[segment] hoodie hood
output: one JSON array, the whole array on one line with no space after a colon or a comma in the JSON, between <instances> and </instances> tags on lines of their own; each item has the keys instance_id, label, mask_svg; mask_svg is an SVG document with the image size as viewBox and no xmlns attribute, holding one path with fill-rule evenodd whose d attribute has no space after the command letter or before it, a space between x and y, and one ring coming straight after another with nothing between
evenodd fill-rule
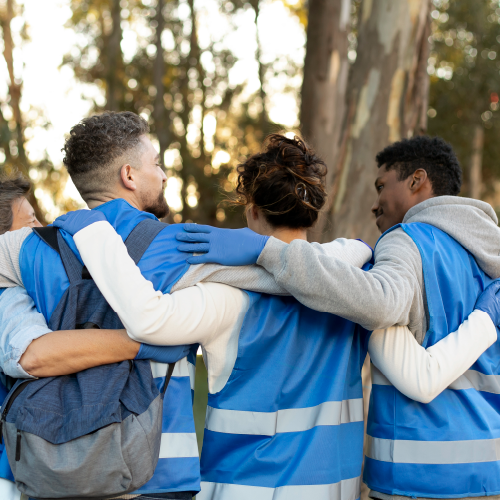
<instances>
[{"instance_id":1,"label":"hoodie hood","mask_svg":"<svg viewBox=\"0 0 500 500\"><path fill-rule=\"evenodd\" d=\"M453 238L471 253L482 270L493 279L500 277L500 229L498 225L498 219L493 209L488 203L474 199L451 196L442 196L429 199L411 208L404 217L403 223L409 223L418 222L432 225L443 231Z\"/></svg>"}]
</instances>

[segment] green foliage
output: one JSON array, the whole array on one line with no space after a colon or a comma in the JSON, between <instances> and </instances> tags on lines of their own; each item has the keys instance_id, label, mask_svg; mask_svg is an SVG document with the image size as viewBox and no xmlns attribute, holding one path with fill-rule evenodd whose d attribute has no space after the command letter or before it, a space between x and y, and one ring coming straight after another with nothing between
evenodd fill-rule
<instances>
[{"instance_id":1,"label":"green foliage","mask_svg":"<svg viewBox=\"0 0 500 500\"><path fill-rule=\"evenodd\" d=\"M428 70L431 76L428 133L441 136L451 143L456 151L466 174L471 155L473 130L477 124L485 127L485 136L483 160L483 175L488 195L493 189L493 180L500 176L500 167L497 160L500 154L500 143L498 139L500 131L499 113L500 77L500 7L499 1L487 0L466 0L454 1L434 0L435 9L432 13L433 20L431 41L432 45ZM467 193L467 185L463 191Z\"/></svg>"}]
</instances>

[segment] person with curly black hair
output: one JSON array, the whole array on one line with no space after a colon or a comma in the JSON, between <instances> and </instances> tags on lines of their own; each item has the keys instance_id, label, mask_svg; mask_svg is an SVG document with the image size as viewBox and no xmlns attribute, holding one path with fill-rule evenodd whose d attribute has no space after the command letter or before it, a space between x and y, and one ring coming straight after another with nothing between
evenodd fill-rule
<instances>
[{"instance_id":1,"label":"person with curly black hair","mask_svg":"<svg viewBox=\"0 0 500 500\"><path fill-rule=\"evenodd\" d=\"M378 196L372 210L376 218L376 223L382 233L402 221L405 215L411 207L431 197L444 196L457 196L460 192L462 181L462 172L457 158L451 146L439 137L420 136L410 139L405 139L389 146L377 154L376 159L379 171L375 186Z\"/></svg>"},{"instance_id":2,"label":"person with curly black hair","mask_svg":"<svg viewBox=\"0 0 500 500\"><path fill-rule=\"evenodd\" d=\"M373 268L362 271L336 259L320 256L309 242L297 240L288 243L248 232L243 235L235 231L186 224L176 239L189 243L179 246L183 251L203 253L187 259L192 263L213 262L228 265L259 264L273 275L277 283L310 308L339 315L358 323L369 330L386 329L396 324L391 341L383 341L382 351L392 353L395 364L411 367L416 359L403 355L400 325L407 325L418 342L431 350L471 313L481 292L500 276L500 232L497 216L491 206L483 201L460 197L461 175L459 164L451 147L439 138L416 137L393 143L377 155L378 175L375 184L377 196L372 209L382 236L375 247ZM500 392L498 388L500 344L495 328L488 334L485 329L476 332L475 339L491 346L478 357L472 357L463 367L465 373L443 391L434 392L432 377L428 388L433 398L413 401L400 393L401 381L389 365L380 377L380 358L373 356L373 386L367 428L367 452L365 460L364 481L371 489L370 497L383 500L399 497L421 497L458 498L497 495L500 491L500 461L496 449L500 424ZM465 355L466 343L457 342L457 348ZM453 365L454 361L439 368L445 371Z\"/></svg>"}]
</instances>

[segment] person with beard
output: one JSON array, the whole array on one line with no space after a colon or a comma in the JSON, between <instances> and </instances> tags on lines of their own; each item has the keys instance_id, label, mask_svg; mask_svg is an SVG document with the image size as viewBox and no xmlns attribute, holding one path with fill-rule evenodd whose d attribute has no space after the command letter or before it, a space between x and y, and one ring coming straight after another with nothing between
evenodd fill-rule
<instances>
[{"instance_id":1,"label":"person with beard","mask_svg":"<svg viewBox=\"0 0 500 500\"><path fill-rule=\"evenodd\" d=\"M164 293L169 291L173 282L183 275L188 268L184 255L176 250L175 230L156 219L166 217L169 209L163 194L166 177L159 163L159 156L147 135L149 131L147 122L136 114L128 112L116 113L109 112L84 119L72 128L64 146L64 162L75 185L90 208L103 213L124 240L137 229L151 235L147 225L156 227L157 235L142 255L139 265L145 277ZM137 491L118 498L177 499L190 499L200 488L199 458L192 409L192 391L196 351L184 345L179 351L181 357L164 362L177 361L163 403L163 423L160 443L151 443L151 447L160 449L159 459L153 477ZM30 228L9 233L8 247L20 249L17 259L10 251L9 256L13 264L9 278L12 283L23 284L38 310L51 328L51 318L57 316L58 306L79 308L83 297L78 294L66 296L66 291L75 283L74 272L66 267L60 254L73 251L78 256L73 238L63 230L57 233L59 253ZM73 373L65 368L64 340L56 338L59 331L46 334L60 346L60 362L54 375ZM165 363L151 364L156 384L163 388L166 382ZM21 360L20 363L32 376L35 372ZM77 281L91 278L81 271ZM91 341L86 348L87 353L97 346ZM24 340L27 346L32 340L27 331ZM44 343L44 339L32 341L33 347ZM96 349L95 357L106 356L100 349ZM91 317L98 312L100 305L96 304ZM166 248L174 250L165 258ZM131 359L123 351L122 359ZM92 366L105 363L92 361ZM110 347L107 356L116 349ZM3 282L0 287L12 286ZM71 356L65 361L71 363Z\"/></svg>"}]
</instances>

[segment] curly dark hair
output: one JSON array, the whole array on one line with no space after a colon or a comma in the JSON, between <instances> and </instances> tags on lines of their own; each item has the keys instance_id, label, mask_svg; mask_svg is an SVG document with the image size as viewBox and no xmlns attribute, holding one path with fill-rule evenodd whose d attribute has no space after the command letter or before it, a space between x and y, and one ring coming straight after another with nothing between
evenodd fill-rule
<instances>
[{"instance_id":1,"label":"curly dark hair","mask_svg":"<svg viewBox=\"0 0 500 500\"><path fill-rule=\"evenodd\" d=\"M85 194L90 193L109 182L117 172L110 172L113 162L125 153L139 144L141 136L149 132L149 127L145 119L132 112L106 112L99 115L95 115L84 119L72 128L62 150L65 154L63 161L76 186L85 199Z\"/></svg>"},{"instance_id":2,"label":"curly dark hair","mask_svg":"<svg viewBox=\"0 0 500 500\"><path fill-rule=\"evenodd\" d=\"M327 168L325 164L303 140L297 136L292 139L280 134L271 134L266 139L261 152L250 157L237 167L238 181L236 192L237 197L233 200L234 204L243 205L254 204L262 211L267 221L274 227L307 228L312 226L316 222L319 212L326 200L326 193L324 184Z\"/></svg>"},{"instance_id":3,"label":"curly dark hair","mask_svg":"<svg viewBox=\"0 0 500 500\"><path fill-rule=\"evenodd\" d=\"M16 172L11 175L6 175L0 176L0 236L11 229L13 222L13 217L12 202L19 198L28 196L32 187L31 182L19 173Z\"/></svg>"},{"instance_id":4,"label":"curly dark hair","mask_svg":"<svg viewBox=\"0 0 500 500\"><path fill-rule=\"evenodd\" d=\"M404 139L387 147L377 154L376 159L378 167L385 166L386 170L395 169L398 173L398 179L401 181L407 178L420 168L426 170L435 196L452 195L459 195L462 183L462 172L457 158L451 146L440 137L417 136L410 139Z\"/></svg>"}]
</instances>

